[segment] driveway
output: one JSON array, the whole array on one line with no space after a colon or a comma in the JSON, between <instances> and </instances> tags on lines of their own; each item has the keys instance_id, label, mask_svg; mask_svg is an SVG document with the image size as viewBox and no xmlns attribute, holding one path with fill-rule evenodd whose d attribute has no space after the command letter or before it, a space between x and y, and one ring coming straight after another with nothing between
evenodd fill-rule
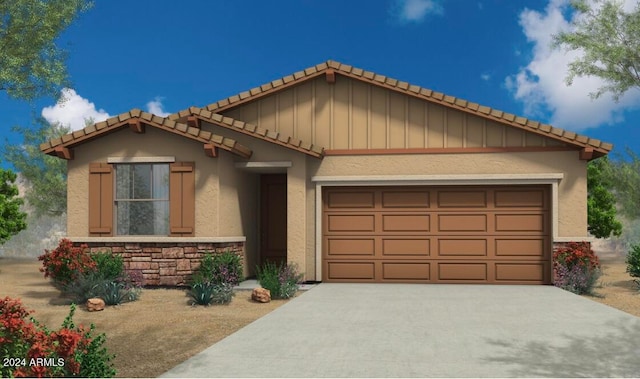
<instances>
[{"instance_id":1,"label":"driveway","mask_svg":"<svg viewBox=\"0 0 640 379\"><path fill-rule=\"evenodd\" d=\"M336 284L322 283L164 374L163 377L527 377L640 377L640 318L551 286L442 285L394 284Z\"/></svg>"}]
</instances>

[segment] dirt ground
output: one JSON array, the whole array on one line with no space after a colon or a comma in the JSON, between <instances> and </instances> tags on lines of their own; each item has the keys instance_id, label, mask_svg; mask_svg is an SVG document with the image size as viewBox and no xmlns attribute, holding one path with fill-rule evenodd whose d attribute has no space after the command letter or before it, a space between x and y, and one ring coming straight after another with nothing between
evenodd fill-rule
<instances>
[{"instance_id":1,"label":"dirt ground","mask_svg":"<svg viewBox=\"0 0 640 379\"><path fill-rule=\"evenodd\" d=\"M191 306L185 291L176 289L144 289L138 301L108 308L100 312L89 312L79 306L74 319L75 323L87 326L95 324L97 332L105 333L107 337L106 345L109 353L117 355L114 362L118 377L156 377L211 345L284 304L286 300L275 300L265 304L254 302L250 299L251 291L238 291L229 305ZM69 311L69 304L39 271L41 263L34 259L26 260L0 258L0 297L20 298L27 309L34 310L33 317L41 323L53 329L58 329Z\"/></svg>"},{"instance_id":2,"label":"dirt ground","mask_svg":"<svg viewBox=\"0 0 640 379\"><path fill-rule=\"evenodd\" d=\"M250 300L250 291L238 291L230 305L217 305L208 307L190 306L185 290L167 289L144 289L139 301L108 308L101 312L88 312L79 306L75 318L76 324L88 325L94 322L97 331L106 333L108 351L116 356L114 362L118 377L153 377L157 376L253 321L265 315L286 302L280 299L263 305ZM0 297L8 296L21 299L28 309L36 311L32 314L37 320L51 328L58 328L69 311L68 304L39 272L40 262L32 259L26 260L0 258ZM592 300L600 302L640 317L640 293L632 279L625 271L624 256L612 254L599 254L604 273L596 290L596 296L584 296Z\"/></svg>"}]
</instances>

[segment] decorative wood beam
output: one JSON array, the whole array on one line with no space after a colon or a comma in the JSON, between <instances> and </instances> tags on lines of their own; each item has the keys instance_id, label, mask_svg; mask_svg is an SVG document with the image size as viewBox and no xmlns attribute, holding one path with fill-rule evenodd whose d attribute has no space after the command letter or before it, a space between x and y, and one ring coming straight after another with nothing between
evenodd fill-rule
<instances>
[{"instance_id":1,"label":"decorative wood beam","mask_svg":"<svg viewBox=\"0 0 640 379\"><path fill-rule=\"evenodd\" d=\"M332 84L334 84L336 80L336 75L334 70L332 69L328 69L325 73L325 75L327 83Z\"/></svg>"},{"instance_id":2,"label":"decorative wood beam","mask_svg":"<svg viewBox=\"0 0 640 379\"><path fill-rule=\"evenodd\" d=\"M58 146L54 148L55 153L57 157L67 160L73 160L74 158L73 151L65 147L61 146Z\"/></svg>"},{"instance_id":3,"label":"decorative wood beam","mask_svg":"<svg viewBox=\"0 0 640 379\"><path fill-rule=\"evenodd\" d=\"M189 116L187 119L187 125L190 127L200 128L200 120L195 116Z\"/></svg>"},{"instance_id":4,"label":"decorative wood beam","mask_svg":"<svg viewBox=\"0 0 640 379\"><path fill-rule=\"evenodd\" d=\"M217 156L217 147L213 144L204 144L204 149L206 156L214 158L218 157Z\"/></svg>"},{"instance_id":5,"label":"decorative wood beam","mask_svg":"<svg viewBox=\"0 0 640 379\"><path fill-rule=\"evenodd\" d=\"M594 149L591 147L584 147L580 152L580 159L583 160L591 160L593 157L594 153Z\"/></svg>"},{"instance_id":6,"label":"decorative wood beam","mask_svg":"<svg viewBox=\"0 0 640 379\"><path fill-rule=\"evenodd\" d=\"M139 118L129 119L128 122L129 126L131 130L135 132L140 134L145 133L145 125L141 122Z\"/></svg>"}]
</instances>

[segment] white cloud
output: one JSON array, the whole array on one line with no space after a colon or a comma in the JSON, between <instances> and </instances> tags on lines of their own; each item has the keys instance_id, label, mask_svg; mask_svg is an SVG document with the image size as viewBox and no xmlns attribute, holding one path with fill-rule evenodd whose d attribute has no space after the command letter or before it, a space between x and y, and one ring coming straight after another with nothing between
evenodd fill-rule
<instances>
[{"instance_id":1,"label":"white cloud","mask_svg":"<svg viewBox=\"0 0 640 379\"><path fill-rule=\"evenodd\" d=\"M49 123L57 122L68 126L73 130L78 130L84 128L86 119L92 119L96 122L103 121L111 116L103 109L96 109L95 104L77 94L74 89L64 88L62 91L62 98L57 104L43 108L41 114Z\"/></svg>"},{"instance_id":2,"label":"white cloud","mask_svg":"<svg viewBox=\"0 0 640 379\"><path fill-rule=\"evenodd\" d=\"M480 75L480 78L484 81L489 81L491 79L491 75L488 73L484 73Z\"/></svg>"},{"instance_id":3,"label":"white cloud","mask_svg":"<svg viewBox=\"0 0 640 379\"><path fill-rule=\"evenodd\" d=\"M146 104L147 107L147 111L161 117L165 117L171 114L172 113L164 111L161 97L156 97L154 100L150 101Z\"/></svg>"},{"instance_id":4,"label":"white cloud","mask_svg":"<svg viewBox=\"0 0 640 379\"><path fill-rule=\"evenodd\" d=\"M607 93L596 100L592 100L589 95L603 85L603 81L595 77L576 77L570 87L564 82L568 72L567 65L582 53L574 51L569 52L551 48L552 36L562 31L571 30L570 20L565 17L570 0L550 0L543 12L526 9L520 13L520 24L527 38L533 45L531 61L517 73L506 78L505 83L513 93L515 98L523 102L528 116L539 117L545 112L551 112L550 123L562 128L577 130L620 122L623 116L623 111L630 108L640 100L640 91L629 92L616 103ZM637 0L629 6L630 1L625 2L625 9L632 9Z\"/></svg>"},{"instance_id":5,"label":"white cloud","mask_svg":"<svg viewBox=\"0 0 640 379\"><path fill-rule=\"evenodd\" d=\"M395 11L399 20L403 22L413 22L418 23L424 20L425 17L429 14L443 14L443 8L437 0L397 0L395 6Z\"/></svg>"}]
</instances>

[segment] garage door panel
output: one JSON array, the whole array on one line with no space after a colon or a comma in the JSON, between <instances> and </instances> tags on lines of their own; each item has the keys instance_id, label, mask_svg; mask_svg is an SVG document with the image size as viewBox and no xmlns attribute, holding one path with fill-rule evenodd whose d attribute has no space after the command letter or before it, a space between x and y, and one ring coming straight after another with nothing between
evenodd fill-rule
<instances>
[{"instance_id":1,"label":"garage door panel","mask_svg":"<svg viewBox=\"0 0 640 379\"><path fill-rule=\"evenodd\" d=\"M328 215L327 226L329 232L373 232L375 229L375 217L373 214L361 215L341 215Z\"/></svg>"},{"instance_id":2,"label":"garage door panel","mask_svg":"<svg viewBox=\"0 0 640 379\"><path fill-rule=\"evenodd\" d=\"M438 280L445 281L466 281L470 280L477 281L486 281L488 278L488 263L438 263Z\"/></svg>"},{"instance_id":3,"label":"garage door panel","mask_svg":"<svg viewBox=\"0 0 640 379\"><path fill-rule=\"evenodd\" d=\"M398 191L386 190L382 192L382 208L429 208L430 204L430 194L428 190L418 191Z\"/></svg>"},{"instance_id":4,"label":"garage door panel","mask_svg":"<svg viewBox=\"0 0 640 379\"><path fill-rule=\"evenodd\" d=\"M382 219L382 232L428 232L430 229L430 215L410 214L383 214Z\"/></svg>"},{"instance_id":5,"label":"garage door panel","mask_svg":"<svg viewBox=\"0 0 640 379\"><path fill-rule=\"evenodd\" d=\"M386 281L428 281L430 278L430 264L423 262L382 262L382 279Z\"/></svg>"},{"instance_id":6,"label":"garage door panel","mask_svg":"<svg viewBox=\"0 0 640 379\"><path fill-rule=\"evenodd\" d=\"M542 214L496 214L495 217L496 232L536 232L543 233L545 230L545 221L544 223L545 216Z\"/></svg>"},{"instance_id":7,"label":"garage door panel","mask_svg":"<svg viewBox=\"0 0 640 379\"><path fill-rule=\"evenodd\" d=\"M374 280L375 276L375 266L374 262L328 262L326 266L328 280Z\"/></svg>"},{"instance_id":8,"label":"garage door panel","mask_svg":"<svg viewBox=\"0 0 640 379\"><path fill-rule=\"evenodd\" d=\"M365 239L361 238L357 239L333 238L328 238L327 255L330 256L358 255L374 257L375 252L375 238L369 238Z\"/></svg>"},{"instance_id":9,"label":"garage door panel","mask_svg":"<svg viewBox=\"0 0 640 379\"><path fill-rule=\"evenodd\" d=\"M518 282L526 281L537 282L541 283L545 281L545 272L547 271L548 265L541 262L536 262L534 263L496 263L496 281L520 281Z\"/></svg>"},{"instance_id":10,"label":"garage door panel","mask_svg":"<svg viewBox=\"0 0 640 379\"><path fill-rule=\"evenodd\" d=\"M487 232L487 216L484 214L477 215L471 214L455 214L447 215L440 214L438 217L438 232Z\"/></svg>"},{"instance_id":11,"label":"garage door panel","mask_svg":"<svg viewBox=\"0 0 640 379\"><path fill-rule=\"evenodd\" d=\"M430 253L430 238L415 238L411 239L397 238L382 238L382 256L419 256L428 257Z\"/></svg>"},{"instance_id":12,"label":"garage door panel","mask_svg":"<svg viewBox=\"0 0 640 379\"><path fill-rule=\"evenodd\" d=\"M520 207L527 208L541 208L545 207L545 192L542 188L538 190L495 190L495 207L498 208Z\"/></svg>"},{"instance_id":13,"label":"garage door panel","mask_svg":"<svg viewBox=\"0 0 640 379\"><path fill-rule=\"evenodd\" d=\"M349 191L347 192L333 192L328 195L327 206L329 208L374 208L375 204L375 191Z\"/></svg>"},{"instance_id":14,"label":"garage door panel","mask_svg":"<svg viewBox=\"0 0 640 379\"><path fill-rule=\"evenodd\" d=\"M542 238L521 239L517 239L495 238L495 254L502 257L511 256L545 257L545 250L546 239L541 237Z\"/></svg>"},{"instance_id":15,"label":"garage door panel","mask_svg":"<svg viewBox=\"0 0 640 379\"><path fill-rule=\"evenodd\" d=\"M487 246L488 244L486 239L468 239L452 238L450 239L438 239L438 256L462 257L487 256Z\"/></svg>"},{"instance_id":16,"label":"garage door panel","mask_svg":"<svg viewBox=\"0 0 640 379\"><path fill-rule=\"evenodd\" d=\"M438 192L438 201L437 203L439 208L464 208L475 207L482 208L487 206L487 194L485 190L469 191L462 191L458 190L452 191L446 191L442 190Z\"/></svg>"},{"instance_id":17,"label":"garage door panel","mask_svg":"<svg viewBox=\"0 0 640 379\"><path fill-rule=\"evenodd\" d=\"M452 186L358 187L324 188L323 193L323 280L340 282L478 283L517 284L548 284L551 280L550 203L549 186Z\"/></svg>"}]
</instances>

